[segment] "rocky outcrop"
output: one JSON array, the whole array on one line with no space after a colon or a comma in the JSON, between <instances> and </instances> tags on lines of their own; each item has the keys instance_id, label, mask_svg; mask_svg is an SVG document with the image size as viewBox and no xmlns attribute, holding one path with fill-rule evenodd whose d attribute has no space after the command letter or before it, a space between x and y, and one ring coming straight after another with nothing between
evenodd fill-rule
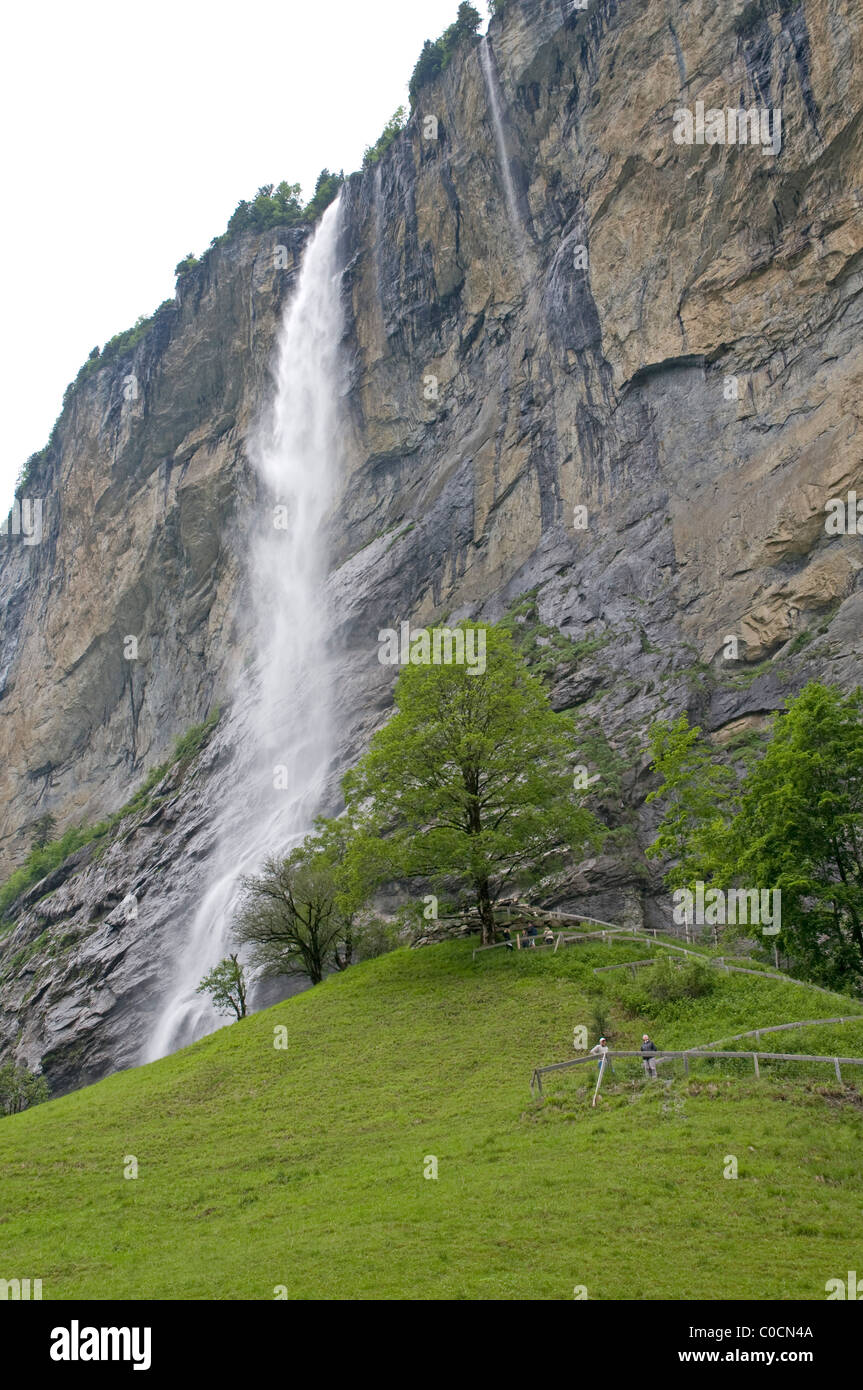
<instances>
[{"instance_id":1,"label":"rocky outcrop","mask_svg":"<svg viewBox=\"0 0 863 1390\"><path fill-rule=\"evenodd\" d=\"M584 11L563 0L510 0L490 30L492 80L498 83L503 130L495 133L479 49L468 46L421 96L409 126L377 166L350 178L342 196L348 362L346 476L330 522L336 648L341 652L339 771L357 756L389 706L391 674L377 662L378 629L450 615L496 618L519 596L536 589L539 618L571 637L579 654L557 672L554 701L601 722L621 772L622 797L605 812L628 829L630 850L576 868L556 899L598 916L656 921L663 909L638 855L650 832L642 733L651 719L687 706L720 741L755 728L811 675L852 685L861 679L861 536L825 531L825 502L863 489L861 438L861 10L853 0L770 0L715 6L703 0L592 0ZM249 647L244 615L244 512L255 489L244 441L265 400L275 327L302 251L303 232L277 231L227 242L179 282L177 305L130 354L93 373L72 394L39 481L46 501L43 544L0 541L0 833L6 870L21 857L33 819L51 809L62 827L114 811L183 729L229 698ZM68 1086L132 1061L189 907L208 877L206 803L211 778L231 776L228 720L157 824L141 826L22 913L0 947L5 978L0 1041ZM781 147L675 142L676 111L781 109ZM101 913L146 882L138 919L115 930ZM498 152L502 136L512 181L508 198ZM289 247L288 269L276 269L275 244ZM127 636L138 637L138 660L125 658Z\"/></svg>"}]
</instances>

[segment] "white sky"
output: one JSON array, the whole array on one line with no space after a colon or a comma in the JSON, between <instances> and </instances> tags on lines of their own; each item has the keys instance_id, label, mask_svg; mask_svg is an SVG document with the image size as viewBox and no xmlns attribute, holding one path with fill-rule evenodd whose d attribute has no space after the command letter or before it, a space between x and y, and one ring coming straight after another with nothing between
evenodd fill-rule
<instances>
[{"instance_id":1,"label":"white sky","mask_svg":"<svg viewBox=\"0 0 863 1390\"><path fill-rule=\"evenodd\" d=\"M47 0L7 7L1 30L5 58L0 100L4 137L3 212L2 451L0 458L0 506L5 512L22 462L46 443L67 386L90 351L174 294L173 266L190 251L199 255L222 230L235 206L264 183L300 182L307 200L321 167L354 171L396 107L407 102L407 83L425 38L436 38L456 16L459 0L248 0L230 6L209 0L150 0L134 7L113 0ZM487 5L475 0L485 27Z\"/></svg>"}]
</instances>

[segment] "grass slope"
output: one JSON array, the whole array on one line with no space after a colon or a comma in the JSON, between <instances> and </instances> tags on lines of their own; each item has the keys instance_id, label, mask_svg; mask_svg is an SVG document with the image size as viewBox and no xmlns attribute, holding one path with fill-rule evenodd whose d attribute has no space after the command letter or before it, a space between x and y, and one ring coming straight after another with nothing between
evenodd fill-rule
<instances>
[{"instance_id":1,"label":"grass slope","mask_svg":"<svg viewBox=\"0 0 863 1390\"><path fill-rule=\"evenodd\" d=\"M228 1028L161 1062L124 1073L0 1123L0 1277L42 1278L44 1298L271 1299L280 1284L292 1299L569 1299L579 1284L595 1299L823 1298L825 1281L860 1266L862 1085L839 1085L828 1069L785 1068L755 1081L745 1061L696 1065L690 1077L647 1085L636 1062L620 1069L596 1111L589 1109L593 1066L549 1078L544 1102L533 1101L527 1088L532 1066L572 1057L572 1028L588 1021L591 966L643 955L643 946L582 946L558 954L489 952L473 963L468 942L387 955ZM668 1007L648 1025L660 1046L689 1046L769 1023L855 1012L860 1006L795 985L743 976L722 976L712 996ZM863 1053L863 1019L840 1027L793 1031L762 1040L763 1049ZM614 1046L637 1046L644 1022L615 1017ZM288 1026L288 1050L274 1048L274 1027ZM126 1155L139 1162L138 1180L123 1179ZM438 1158L438 1180L422 1176L427 1155ZM739 1160L737 1181L722 1177L730 1153Z\"/></svg>"}]
</instances>

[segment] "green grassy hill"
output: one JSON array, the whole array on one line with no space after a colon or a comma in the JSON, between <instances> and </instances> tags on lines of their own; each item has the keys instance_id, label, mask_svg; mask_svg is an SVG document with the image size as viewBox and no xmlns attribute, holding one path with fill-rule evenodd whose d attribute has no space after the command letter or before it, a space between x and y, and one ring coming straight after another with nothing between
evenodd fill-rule
<instances>
[{"instance_id":1,"label":"green grassy hill","mask_svg":"<svg viewBox=\"0 0 863 1390\"><path fill-rule=\"evenodd\" d=\"M863 1081L840 1085L827 1067L783 1066L755 1081L746 1062L698 1063L688 1076L647 1084L637 1063L620 1065L596 1111L589 1108L595 1068L574 1068L547 1081L544 1101L530 1098L532 1067L572 1057L573 1026L589 1022L593 966L645 955L643 944L575 946L557 954L488 952L472 962L469 942L390 954L219 1032L183 1052L0 1122L0 1276L42 1278L44 1298L271 1299L282 1284L291 1299L571 1299L578 1284L594 1299L825 1298L824 1281L859 1266ZM613 1012L613 1046L636 1048L646 1025L661 1047L693 1046L761 1025L856 1012L861 1006L793 983L720 975L713 993L656 1010L649 1022ZM863 1054L862 1022L788 1032L761 1040L763 1050ZM126 1155L139 1160L138 1180L123 1179ZM288 1027L288 1050L273 1047L276 1026ZM424 1179L424 1160L437 1158L438 1180ZM722 1177L730 1154L738 1158L738 1179Z\"/></svg>"}]
</instances>

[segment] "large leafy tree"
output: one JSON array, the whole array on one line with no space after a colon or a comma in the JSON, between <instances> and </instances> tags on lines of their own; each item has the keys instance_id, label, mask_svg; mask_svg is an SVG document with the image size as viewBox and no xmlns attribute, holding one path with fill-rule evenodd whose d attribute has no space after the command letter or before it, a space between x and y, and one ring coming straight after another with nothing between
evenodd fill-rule
<instances>
[{"instance_id":1,"label":"large leafy tree","mask_svg":"<svg viewBox=\"0 0 863 1390\"><path fill-rule=\"evenodd\" d=\"M742 786L739 811L730 825L726 847L726 870L734 869L742 882L777 887L782 893L782 940L812 977L834 984L863 979L863 690L844 695L837 687L812 682L787 703L787 712L778 718L763 758L754 766Z\"/></svg>"},{"instance_id":2,"label":"large leafy tree","mask_svg":"<svg viewBox=\"0 0 863 1390\"><path fill-rule=\"evenodd\" d=\"M361 865L367 881L418 877L445 885L456 880L471 896L479 912L484 942L490 940L494 925L493 905L505 886L527 881L550 869L562 857L599 843L601 827L574 790L572 768L579 755L573 718L552 712L544 687L513 650L510 635L498 627L482 625L486 644L485 670L458 664L412 664L403 666L395 690L396 713L373 738L368 753L343 782L349 814L355 825L349 861Z\"/></svg>"},{"instance_id":3,"label":"large leafy tree","mask_svg":"<svg viewBox=\"0 0 863 1390\"><path fill-rule=\"evenodd\" d=\"M685 711L675 721L654 723L649 732L652 769L660 775L662 784L647 795L647 802L661 801L666 806L655 839L646 852L648 857L669 859L673 861L665 879L671 887L689 887L698 879L717 872L721 841L725 830L734 777L730 769L714 762L709 749L702 740L700 726L690 727Z\"/></svg>"},{"instance_id":4,"label":"large leafy tree","mask_svg":"<svg viewBox=\"0 0 863 1390\"><path fill-rule=\"evenodd\" d=\"M654 766L663 776L663 785L650 795L668 804L650 853L671 859L666 879L670 887L690 886L697 877L714 885L779 890L781 894L781 933L776 940L806 976L835 986L863 980L863 691L845 695L836 687L812 682L786 704L786 711L777 716L763 756L746 770L738 787L729 786L730 772L714 765L710 752L683 715L671 725L652 731Z\"/></svg>"}]
</instances>

